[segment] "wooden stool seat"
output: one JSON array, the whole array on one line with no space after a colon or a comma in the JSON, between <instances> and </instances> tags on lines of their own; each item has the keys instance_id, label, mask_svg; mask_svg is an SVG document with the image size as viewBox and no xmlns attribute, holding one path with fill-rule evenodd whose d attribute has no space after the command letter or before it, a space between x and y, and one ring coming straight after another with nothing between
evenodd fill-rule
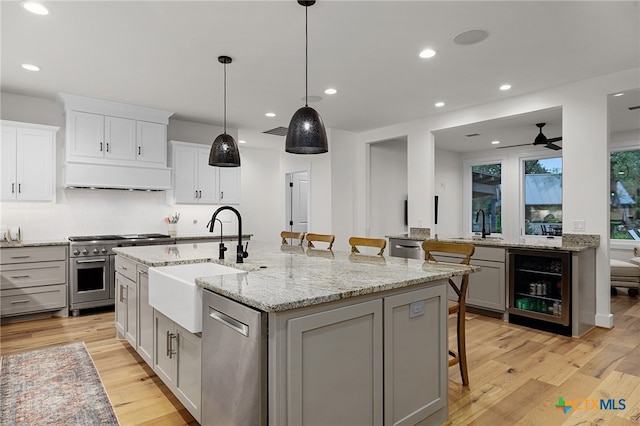
<instances>
[{"instance_id":1,"label":"wooden stool seat","mask_svg":"<svg viewBox=\"0 0 640 426\"><path fill-rule=\"evenodd\" d=\"M383 253L386 246L386 239L371 238L365 237L349 237L349 243L351 246L351 253L360 253L357 246L364 247L372 247L379 248L378 256L383 256Z\"/></svg>"},{"instance_id":2,"label":"wooden stool seat","mask_svg":"<svg viewBox=\"0 0 640 426\"><path fill-rule=\"evenodd\" d=\"M469 273L462 275L459 286L451 277L448 281L450 285L457 295L457 301L448 300L448 311L450 315L456 314L457 332L457 351L449 350L449 366L458 364L459 365L463 386L468 386L469 382L466 351L465 325L466 301ZM428 240L423 242L422 247L425 253L425 260L438 263L433 254L454 254L463 256L460 264L469 265L471 256L475 253L475 246L472 244L464 244L433 241Z\"/></svg>"},{"instance_id":3,"label":"wooden stool seat","mask_svg":"<svg viewBox=\"0 0 640 426\"><path fill-rule=\"evenodd\" d=\"M307 233L306 236L309 248L315 248L313 242L323 242L328 244L327 250L331 250L333 243L335 239L335 236L330 234L325 234Z\"/></svg>"},{"instance_id":4,"label":"wooden stool seat","mask_svg":"<svg viewBox=\"0 0 640 426\"><path fill-rule=\"evenodd\" d=\"M305 235L305 234L306 233L302 232L282 231L280 235L282 239L281 245L285 245L289 244L287 240L287 239L292 240L296 239L300 241L297 245L302 246Z\"/></svg>"}]
</instances>

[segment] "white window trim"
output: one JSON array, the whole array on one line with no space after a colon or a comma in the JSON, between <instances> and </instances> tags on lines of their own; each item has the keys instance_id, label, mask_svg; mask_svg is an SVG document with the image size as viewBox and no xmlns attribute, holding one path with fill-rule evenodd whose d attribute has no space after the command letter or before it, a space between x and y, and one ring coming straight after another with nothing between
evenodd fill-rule
<instances>
[{"instance_id":1,"label":"white window trim","mask_svg":"<svg viewBox=\"0 0 640 426\"><path fill-rule=\"evenodd\" d=\"M506 160L503 156L498 158L480 158L468 159L463 161L463 211L461 229L464 236L470 236L474 235L471 224L468 220L474 213L472 210L472 174L471 169L475 166L494 164L500 164L501 168L501 206L502 216L501 220L503 232L506 228L508 218L505 218L505 207L508 198L504 189L505 166ZM490 236L502 238L504 233L492 233Z\"/></svg>"},{"instance_id":2,"label":"white window trim","mask_svg":"<svg viewBox=\"0 0 640 426\"><path fill-rule=\"evenodd\" d=\"M610 144L609 154L616 152L636 150L640 150L640 141L636 140L624 140L626 141L612 142ZM617 249L627 249L632 250L636 246L640 245L640 240L631 240L613 239L609 237L610 248ZM610 157L609 159L609 166L610 164ZM610 222L610 216L609 219Z\"/></svg>"},{"instance_id":3,"label":"white window trim","mask_svg":"<svg viewBox=\"0 0 640 426\"><path fill-rule=\"evenodd\" d=\"M520 237L532 238L547 239L548 236L540 235L525 235L525 195L525 161L540 160L562 157L562 154L556 154L557 150L547 154L537 153L529 153L518 157L519 165L519 218ZM564 228L564 210L563 212L563 230ZM563 173L563 190L564 188L564 171ZM563 195L563 204L564 202L564 193ZM564 160L563 162L563 170L564 168Z\"/></svg>"}]
</instances>

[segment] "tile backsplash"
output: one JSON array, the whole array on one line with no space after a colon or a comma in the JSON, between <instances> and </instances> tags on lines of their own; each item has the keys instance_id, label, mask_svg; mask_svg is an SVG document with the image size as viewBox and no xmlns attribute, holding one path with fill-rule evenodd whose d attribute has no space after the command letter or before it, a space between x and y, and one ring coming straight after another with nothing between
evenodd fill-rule
<instances>
[{"instance_id":1,"label":"tile backsplash","mask_svg":"<svg viewBox=\"0 0 640 426\"><path fill-rule=\"evenodd\" d=\"M207 224L218 205L167 205L165 191L150 192L118 190L62 189L58 188L57 203L2 203L1 210L0 225L2 229L20 227L23 241L62 240L71 235L127 234L140 233L168 233L168 226L163 219L179 211L178 235L209 235ZM224 234L237 233L236 217L226 211L219 214L224 224ZM220 227L217 223L213 234L219 235Z\"/></svg>"}]
</instances>

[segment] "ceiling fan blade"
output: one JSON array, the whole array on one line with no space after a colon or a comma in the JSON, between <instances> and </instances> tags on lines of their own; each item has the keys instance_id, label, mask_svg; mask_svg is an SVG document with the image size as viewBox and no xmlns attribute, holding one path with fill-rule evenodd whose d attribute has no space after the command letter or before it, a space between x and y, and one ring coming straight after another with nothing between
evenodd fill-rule
<instances>
[{"instance_id":1,"label":"ceiling fan blade","mask_svg":"<svg viewBox=\"0 0 640 426\"><path fill-rule=\"evenodd\" d=\"M526 146L530 146L530 144L526 143L527 144L522 144L506 146L499 146L495 148L497 149L504 149L517 147Z\"/></svg>"},{"instance_id":2,"label":"ceiling fan blade","mask_svg":"<svg viewBox=\"0 0 640 426\"><path fill-rule=\"evenodd\" d=\"M559 146L555 145L551 143L548 143L545 147L554 150L560 150L563 149Z\"/></svg>"},{"instance_id":3,"label":"ceiling fan blade","mask_svg":"<svg viewBox=\"0 0 640 426\"><path fill-rule=\"evenodd\" d=\"M559 137L551 138L549 138L547 139L547 143L553 143L555 142L562 141L562 136Z\"/></svg>"}]
</instances>

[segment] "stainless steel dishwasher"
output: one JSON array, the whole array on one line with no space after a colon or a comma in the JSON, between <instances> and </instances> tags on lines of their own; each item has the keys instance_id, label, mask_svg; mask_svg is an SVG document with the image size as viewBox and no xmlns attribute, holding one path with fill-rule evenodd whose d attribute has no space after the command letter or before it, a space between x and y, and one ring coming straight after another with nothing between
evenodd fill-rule
<instances>
[{"instance_id":1,"label":"stainless steel dishwasher","mask_svg":"<svg viewBox=\"0 0 640 426\"><path fill-rule=\"evenodd\" d=\"M267 314L261 312L204 289L203 293L202 368L202 425L267 425Z\"/></svg>"}]
</instances>

